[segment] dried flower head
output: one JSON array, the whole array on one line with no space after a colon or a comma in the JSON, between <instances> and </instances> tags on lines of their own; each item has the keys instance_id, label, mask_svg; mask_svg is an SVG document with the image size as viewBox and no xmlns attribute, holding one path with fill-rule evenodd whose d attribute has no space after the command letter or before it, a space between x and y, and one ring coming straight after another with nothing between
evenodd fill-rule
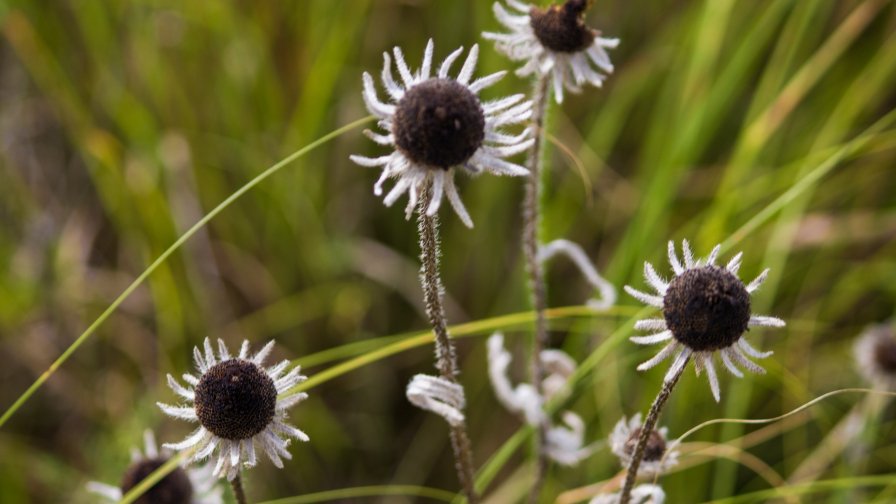
<instances>
[{"instance_id":1,"label":"dried flower head","mask_svg":"<svg viewBox=\"0 0 896 504\"><path fill-rule=\"evenodd\" d=\"M668 430L664 427L651 431L640 467L640 474L656 475L664 473L678 463L678 451L676 446L668 442ZM624 418L619 420L609 438L612 452L618 457L623 467L629 466L642 431L641 414L636 414L628 421Z\"/></svg>"},{"instance_id":2,"label":"dried flower head","mask_svg":"<svg viewBox=\"0 0 896 504\"><path fill-rule=\"evenodd\" d=\"M178 467L150 488L134 502L138 504L219 504L223 502L220 488L217 484L218 480L213 476L210 464L191 468ZM144 434L144 449L142 453L136 449L132 450L131 465L126 469L119 487L97 482L87 483L87 489L111 502L119 502L124 495L157 469L166 463L171 458L171 452L163 449L159 452L153 433L147 429Z\"/></svg>"},{"instance_id":3,"label":"dried flower head","mask_svg":"<svg viewBox=\"0 0 896 504\"><path fill-rule=\"evenodd\" d=\"M854 354L859 372L870 382L875 386L887 390L896 390L896 331L892 322L869 326L857 340L854 346Z\"/></svg>"},{"instance_id":4,"label":"dried flower head","mask_svg":"<svg viewBox=\"0 0 896 504\"><path fill-rule=\"evenodd\" d=\"M515 0L505 0L512 12L508 11L500 2L494 3L493 10L499 22L509 29L511 33L483 33L484 38L496 41L496 48L512 60L526 63L515 72L520 76L537 75L542 76L550 74L556 101L562 104L564 87L572 92L580 92L583 84L589 84L600 88L605 77L600 70L608 74L613 72L613 66L605 49L618 47L619 39L602 38L597 31L585 25L583 17L588 5L587 0L568 0L561 5L553 5L544 9Z\"/></svg>"},{"instance_id":5,"label":"dried flower head","mask_svg":"<svg viewBox=\"0 0 896 504\"><path fill-rule=\"evenodd\" d=\"M649 263L645 263L644 272L646 280L659 295L648 294L626 286L625 291L645 303L663 309L663 318L641 320L636 323L635 329L660 331L652 335L630 338L634 342L640 344L653 344L671 341L653 358L638 366L638 371L649 369L677 352L677 356L664 379L670 380L692 356L698 376L702 369L706 370L715 401L720 401L719 385L712 354L718 352L726 368L737 377L744 377L737 364L755 373L765 373L764 369L748 359L769 357L773 352L759 352L750 345L743 336L749 328L758 326L783 327L786 322L774 317L751 315L750 295L758 289L767 276L768 268L746 286L737 276L743 254L737 254L724 268L714 265L721 247L715 247L705 262L694 258L687 241L683 241L684 265L678 260L673 242L669 241L668 256L675 274L674 278L668 282L661 278Z\"/></svg>"},{"instance_id":6,"label":"dried flower head","mask_svg":"<svg viewBox=\"0 0 896 504\"><path fill-rule=\"evenodd\" d=\"M245 340L237 357L232 357L223 341L219 340L217 358L207 337L204 342L204 354L198 347L194 349L194 358L200 377L185 373L183 377L190 387L184 387L168 374L168 384L177 395L192 404L185 406L174 406L158 403L159 407L170 416L200 423L200 427L180 443L164 445L175 450L196 449L190 460L204 459L218 449L218 456L214 471L215 476L235 479L241 465L252 468L256 463L255 443L259 444L276 467L283 468L282 458L292 459L287 449L290 437L308 442L308 436L300 430L286 423L286 409L305 399L306 393L289 393L291 388L305 380L298 365L286 374L289 362L285 360L267 369L261 365L273 347L273 340L253 356L249 358L249 343Z\"/></svg>"},{"instance_id":7,"label":"dried flower head","mask_svg":"<svg viewBox=\"0 0 896 504\"><path fill-rule=\"evenodd\" d=\"M523 122L531 116L531 103L520 94L484 103L477 96L481 90L497 82L507 72L499 72L470 82L478 56L478 46L473 46L457 78L448 77L449 70L464 50L459 48L448 56L440 66L435 77L430 77L433 55L433 40L427 44L421 69L416 73L411 72L400 49L396 47L393 52L402 83L395 82L389 53L384 53L382 81L392 103L383 103L378 98L371 75L365 71L363 77L364 89L363 96L369 111L379 119L378 124L387 134L364 131L374 142L396 148L391 154L375 158L354 155L349 157L358 165L384 168L373 190L378 197L383 191L382 185L388 178L398 178L396 184L383 199L388 207L407 191L410 196L405 215L409 218L423 189L432 186L432 198L426 214L436 214L444 194L465 225L472 228L472 222L457 192L454 181L454 170L458 167L473 175L486 171L498 175L525 176L529 174L525 168L502 159L527 150L533 143L528 129L516 136L503 133L500 127Z\"/></svg>"},{"instance_id":8,"label":"dried flower head","mask_svg":"<svg viewBox=\"0 0 896 504\"><path fill-rule=\"evenodd\" d=\"M663 504L665 501L665 494L660 486L652 484L642 484L633 488L631 494L630 504ZM598 495L591 500L588 504L618 504L620 501L620 495L618 493Z\"/></svg>"}]
</instances>

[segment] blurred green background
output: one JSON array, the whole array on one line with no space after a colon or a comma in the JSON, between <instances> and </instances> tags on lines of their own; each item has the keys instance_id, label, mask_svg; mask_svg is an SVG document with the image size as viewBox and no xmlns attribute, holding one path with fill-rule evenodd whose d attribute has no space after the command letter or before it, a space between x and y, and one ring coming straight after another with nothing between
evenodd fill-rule
<instances>
[{"instance_id":1,"label":"blurred green background","mask_svg":"<svg viewBox=\"0 0 896 504\"><path fill-rule=\"evenodd\" d=\"M774 417L836 387L863 386L851 359L851 343L864 326L893 316L896 287L896 12L892 1L597 0L587 22L623 42L610 54L617 68L602 90L589 89L552 109L550 131L561 147L553 149L543 234L577 241L614 284L642 287L641 262L652 261L666 276L665 242L689 238L700 255L725 240L726 258L743 249L745 279L771 266L771 278L753 299L755 311L789 320L786 330L751 332L751 342L776 354L763 362L770 374L738 380L723 375L722 404L714 404L705 379L687 372L662 421L674 436L712 417ZM400 45L416 68L428 37L435 38L437 62L459 45L483 44L477 75L512 67L479 33L500 30L487 1L305 0L286 2L2 0L0 4L0 406L3 412L144 269L197 220L266 167L337 127L366 115L360 95L362 71L379 74L383 51ZM82 487L89 479L117 483L144 428L154 428L162 441L179 441L191 426L162 417L154 402L175 400L163 377L191 370L191 348L208 335L228 342L277 340L275 358L305 359L309 376L385 344L375 338L427 329L418 283L415 225L371 194L377 172L351 164L348 155L383 153L356 129L267 179L223 212L167 260L0 430L0 502L94 502ZM313 441L291 448L295 458L279 471L265 460L245 477L253 501L359 486L401 484L457 490L444 421L409 407L403 390L411 375L431 369L431 348L424 345L351 370L313 388L290 417ZM460 177L460 190L477 228L468 230L443 207L443 270L452 324L528 310L519 245L521 180ZM767 427L712 426L689 440L726 446L683 458L684 469L661 479L671 502L699 502L767 489L786 480L838 421L865 398L855 393L829 399L804 414ZM623 294L618 310L553 319L552 342L580 361L592 356L592 367L566 404L586 419L588 442L604 439L620 416L647 410L666 366L641 374L633 368L656 350L627 343L638 302ZM476 464L481 467L521 426L497 405L486 376L484 330L459 343ZM836 461L813 481L895 472L896 410L884 402L864 433L864 449ZM577 467L552 468L544 500L613 477L620 467L606 448ZM526 443L497 468L488 492L494 502L513 502L526 493L531 462ZM820 485L804 502L894 502L896 476L885 485ZM548 269L551 306L579 305L592 293L570 263L556 260ZM514 377L525 378L526 323L504 328L516 356ZM530 83L511 75L484 93L484 99L529 90Z\"/></svg>"}]
</instances>

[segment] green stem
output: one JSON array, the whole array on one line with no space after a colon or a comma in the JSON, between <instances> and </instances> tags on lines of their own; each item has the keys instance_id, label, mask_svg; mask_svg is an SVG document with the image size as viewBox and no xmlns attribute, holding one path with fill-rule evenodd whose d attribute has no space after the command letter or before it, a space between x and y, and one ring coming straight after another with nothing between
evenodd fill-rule
<instances>
[{"instance_id":1,"label":"green stem","mask_svg":"<svg viewBox=\"0 0 896 504\"><path fill-rule=\"evenodd\" d=\"M233 491L235 499L237 504L248 504L247 498L246 498L242 483L241 474L238 473L234 479L230 481L231 487Z\"/></svg>"}]
</instances>

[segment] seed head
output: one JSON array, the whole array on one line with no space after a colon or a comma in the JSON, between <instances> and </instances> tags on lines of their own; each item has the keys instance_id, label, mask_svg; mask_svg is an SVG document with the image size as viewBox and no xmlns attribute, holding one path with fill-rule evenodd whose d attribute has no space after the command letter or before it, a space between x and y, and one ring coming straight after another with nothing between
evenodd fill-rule
<instances>
[{"instance_id":1,"label":"seed head","mask_svg":"<svg viewBox=\"0 0 896 504\"><path fill-rule=\"evenodd\" d=\"M661 434L653 429L648 436L648 441L646 445L643 460L650 462L659 462L662 458L666 451L667 443ZM642 426L631 431L631 432L624 445L624 450L627 455L633 456L640 436L642 432Z\"/></svg>"},{"instance_id":2,"label":"seed head","mask_svg":"<svg viewBox=\"0 0 896 504\"><path fill-rule=\"evenodd\" d=\"M674 338L694 351L713 351L728 347L737 342L747 329L750 319L750 296L743 282L725 268L710 265L687 270L672 280L663 299L663 312L666 323Z\"/></svg>"},{"instance_id":3,"label":"seed head","mask_svg":"<svg viewBox=\"0 0 896 504\"><path fill-rule=\"evenodd\" d=\"M189 477L183 469L178 467L154 485L135 501L135 504L190 504L193 494L193 489ZM157 469L168 461L164 458L149 458L139 460L130 466L124 474L121 484L121 490L124 495Z\"/></svg>"},{"instance_id":4,"label":"seed head","mask_svg":"<svg viewBox=\"0 0 896 504\"><path fill-rule=\"evenodd\" d=\"M588 3L584 0L568 0L561 6L553 5L546 9L532 7L530 14L530 23L535 35L544 47L555 52L572 53L583 51L591 45L598 33L584 24L584 14Z\"/></svg>"},{"instance_id":5,"label":"seed head","mask_svg":"<svg viewBox=\"0 0 896 504\"><path fill-rule=\"evenodd\" d=\"M435 167L444 170L466 162L482 145L485 135L485 117L478 98L465 86L452 79L434 78L411 87L397 104L393 129L396 146L413 162L429 167Z\"/></svg>"},{"instance_id":6,"label":"seed head","mask_svg":"<svg viewBox=\"0 0 896 504\"><path fill-rule=\"evenodd\" d=\"M195 408L197 417L203 426L217 436L230 440L248 439L264 430L274 417L277 398L277 390L272 379L253 362L241 359L230 359L215 365L202 376L195 390Z\"/></svg>"}]
</instances>

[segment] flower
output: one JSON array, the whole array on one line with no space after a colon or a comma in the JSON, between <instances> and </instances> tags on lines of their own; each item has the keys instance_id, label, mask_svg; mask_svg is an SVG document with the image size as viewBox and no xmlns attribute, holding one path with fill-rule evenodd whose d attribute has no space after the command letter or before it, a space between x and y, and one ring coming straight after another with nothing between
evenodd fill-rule
<instances>
[{"instance_id":1,"label":"flower","mask_svg":"<svg viewBox=\"0 0 896 504\"><path fill-rule=\"evenodd\" d=\"M221 490L218 486L210 464L188 469L178 467L150 488L134 502L138 504L219 504L223 503ZM159 451L152 431L148 430L144 432L144 452L142 453L136 448L132 450L131 465L126 469L120 488L100 482L88 482L87 489L111 502L117 502L129 491L149 475L168 461L171 456L170 451L164 449Z\"/></svg>"},{"instance_id":2,"label":"flower","mask_svg":"<svg viewBox=\"0 0 896 504\"><path fill-rule=\"evenodd\" d=\"M769 356L774 352L759 352L750 345L743 336L749 328L758 326L783 327L786 322L775 317L752 315L750 308L750 295L757 290L767 277L769 270L765 270L746 286L737 276L743 254L738 253L724 268L714 265L721 247L716 246L705 261L695 260L687 241L683 241L684 265L676 255L674 243L670 241L668 245L668 257L675 274L670 283L661 278L649 263L645 263L644 272L647 281L660 295L652 295L625 286L626 292L644 303L663 309L663 318L640 320L635 325L635 329L660 331L652 335L630 338L636 344L655 344L672 340L654 357L638 366L639 371L649 369L677 352L679 352L665 378L667 382L673 378L693 355L697 374L706 369L714 399L720 401L719 385L712 354L718 352L726 368L737 377L744 377L736 363L755 373L765 373L764 369L750 360L747 356L761 359Z\"/></svg>"},{"instance_id":3,"label":"flower","mask_svg":"<svg viewBox=\"0 0 896 504\"><path fill-rule=\"evenodd\" d=\"M587 83L601 88L605 76L598 72L612 73L614 68L605 49L618 47L619 39L598 37L599 32L584 25L583 17L589 3L585 0L567 0L562 6L554 5L544 9L515 0L506 0L507 5L516 12L510 12L499 2L493 3L493 10L497 18L512 33L484 33L482 37L495 41L497 49L514 61L525 61L524 65L517 70L516 74L522 77L534 74L541 76L551 75L556 103L563 103L563 87L574 93L580 92L583 84Z\"/></svg>"},{"instance_id":4,"label":"flower","mask_svg":"<svg viewBox=\"0 0 896 504\"><path fill-rule=\"evenodd\" d=\"M250 359L248 341L244 341L237 357L232 357L223 341L218 339L218 359L207 337L204 342L204 355L197 346L194 350L195 364L201 375L184 374L183 378L190 386L184 387L168 374L168 384L176 394L192 404L187 406L174 406L158 403L159 407L170 416L200 423L199 427L182 442L163 446L180 451L192 448L196 451L189 460L205 459L218 449L218 456L214 471L215 476L233 479L238 475L240 466L253 467L256 463L255 443L259 444L265 453L278 468L284 467L281 458L292 459L287 449L290 437L305 441L310 440L304 432L286 423L286 409L307 398L305 393L290 393L290 388L308 379L301 374L299 365L284 374L290 362L285 360L269 368L262 367L262 363L272 349L274 342L270 342Z\"/></svg>"},{"instance_id":5,"label":"flower","mask_svg":"<svg viewBox=\"0 0 896 504\"><path fill-rule=\"evenodd\" d=\"M630 504L663 504L665 501L665 494L660 486L652 484L643 484L634 487L631 492ZM619 492L618 493L598 495L591 500L588 504L618 504L620 500Z\"/></svg>"},{"instance_id":6,"label":"flower","mask_svg":"<svg viewBox=\"0 0 896 504\"><path fill-rule=\"evenodd\" d=\"M674 445L669 445L667 439L667 428L654 429L649 435L644 454L640 467L640 472L649 475L657 475L665 472L678 463L678 451ZM623 467L629 466L642 431L641 415L637 414L627 421L624 417L618 421L609 439L612 452L618 457Z\"/></svg>"},{"instance_id":7,"label":"flower","mask_svg":"<svg viewBox=\"0 0 896 504\"><path fill-rule=\"evenodd\" d=\"M869 326L856 341L854 347L854 354L859 372L870 382L876 386L888 390L896 390L896 332L891 322Z\"/></svg>"},{"instance_id":8,"label":"flower","mask_svg":"<svg viewBox=\"0 0 896 504\"><path fill-rule=\"evenodd\" d=\"M382 173L374 188L374 193L381 196L383 183L390 178L399 179L383 200L390 207L404 192L409 192L409 202L406 208L406 217L410 217L420 195L428 185L432 187L432 198L426 212L430 217L438 211L443 195L447 196L455 211L466 226L473 227L472 221L457 192L454 181L454 171L457 166L474 175L487 171L498 175L527 176L527 169L502 159L528 149L533 143L528 129L515 136L501 132L500 127L525 121L532 115L531 103L520 94L482 103L477 95L483 89L495 83L507 73L502 71L470 82L478 55L478 45L472 47L456 79L447 76L451 66L463 52L463 48L457 49L444 60L434 78L430 76L433 54L433 40L427 44L421 69L412 75L400 49L396 46L393 52L402 83L397 83L393 78L390 55L385 52L382 81L392 103L383 103L378 98L371 75L365 71L363 78L364 89L363 96L368 110L379 119L378 124L387 134L364 131L374 142L396 148L391 154L375 158L353 155L349 159L362 166L383 167Z\"/></svg>"}]
</instances>

